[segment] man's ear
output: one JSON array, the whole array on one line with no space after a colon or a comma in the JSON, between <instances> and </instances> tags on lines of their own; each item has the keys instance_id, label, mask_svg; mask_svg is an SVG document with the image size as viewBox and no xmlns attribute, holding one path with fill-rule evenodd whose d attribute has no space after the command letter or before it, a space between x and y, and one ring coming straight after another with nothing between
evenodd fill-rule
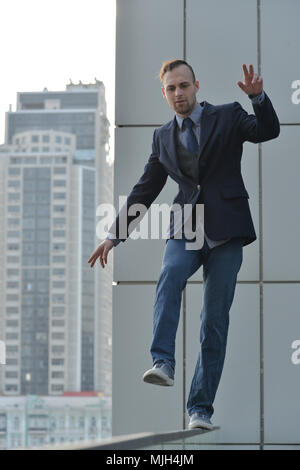
<instances>
[{"instance_id":1,"label":"man's ear","mask_svg":"<svg viewBox=\"0 0 300 470\"><path fill-rule=\"evenodd\" d=\"M165 91L164 87L161 87L162 94L164 98L166 98Z\"/></svg>"},{"instance_id":2,"label":"man's ear","mask_svg":"<svg viewBox=\"0 0 300 470\"><path fill-rule=\"evenodd\" d=\"M196 92L198 92L199 88L200 88L200 84L198 80L196 80L195 83Z\"/></svg>"}]
</instances>

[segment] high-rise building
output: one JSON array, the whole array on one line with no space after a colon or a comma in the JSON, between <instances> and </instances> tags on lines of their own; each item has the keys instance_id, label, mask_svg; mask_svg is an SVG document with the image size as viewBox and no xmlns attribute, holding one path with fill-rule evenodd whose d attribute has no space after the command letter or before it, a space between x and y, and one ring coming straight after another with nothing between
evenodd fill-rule
<instances>
[{"instance_id":1,"label":"high-rise building","mask_svg":"<svg viewBox=\"0 0 300 470\"><path fill-rule=\"evenodd\" d=\"M0 234L0 249L3 269L0 274L0 287L2 291L0 309L1 340L5 341L7 361L0 374L0 391L6 395L33 394L60 394L66 391L96 390L110 396L111 380L111 272L100 273L96 269L92 270L87 262L96 245L96 208L102 197L108 203L112 190L110 166L107 162L108 130L103 84L99 82L94 85L68 85L66 92L18 93L17 112L7 112L6 141L0 152L0 162L2 185L0 194L3 225Z\"/></svg>"},{"instance_id":2,"label":"high-rise building","mask_svg":"<svg viewBox=\"0 0 300 470\"><path fill-rule=\"evenodd\" d=\"M96 140L99 134L104 134L107 138L107 128L105 94L105 89L102 82L95 80L95 84L74 84L71 82L66 87L66 91L49 91L45 88L42 92L21 92L17 94L17 102L16 111L7 111L6 117L5 144L11 144L13 136L17 133L23 132L27 130L56 130L69 133L76 135L76 142L75 161L79 162L83 160L88 161L92 166L96 159ZM102 119L102 126L99 128L98 114Z\"/></svg>"}]
</instances>

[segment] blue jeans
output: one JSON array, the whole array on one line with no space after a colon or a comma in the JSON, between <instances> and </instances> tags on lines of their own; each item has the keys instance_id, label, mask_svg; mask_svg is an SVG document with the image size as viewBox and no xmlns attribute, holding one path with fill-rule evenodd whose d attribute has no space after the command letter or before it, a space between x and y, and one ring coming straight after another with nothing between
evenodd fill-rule
<instances>
[{"instance_id":1,"label":"blue jeans","mask_svg":"<svg viewBox=\"0 0 300 470\"><path fill-rule=\"evenodd\" d=\"M181 307L182 292L189 278L203 265L203 301L200 316L201 325L200 332L200 349L187 403L187 410L189 415L198 412L206 415L210 418L214 412L213 403L222 373L226 349L229 320L229 311L231 307L235 290L237 275L241 267L243 256L243 240L238 238L232 239L221 245L210 249L205 239L202 249L194 250L185 250L186 239L168 239L165 248L160 276L157 283L153 317L153 339L150 351L154 362L160 359L165 360L175 371L175 342Z\"/></svg>"}]
</instances>

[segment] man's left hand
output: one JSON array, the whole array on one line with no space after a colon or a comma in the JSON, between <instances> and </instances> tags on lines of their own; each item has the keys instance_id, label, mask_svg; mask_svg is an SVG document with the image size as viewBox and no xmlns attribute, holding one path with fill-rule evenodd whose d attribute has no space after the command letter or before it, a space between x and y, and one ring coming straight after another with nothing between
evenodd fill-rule
<instances>
[{"instance_id":1,"label":"man's left hand","mask_svg":"<svg viewBox=\"0 0 300 470\"><path fill-rule=\"evenodd\" d=\"M244 84L240 81L237 82L237 84L247 95L251 95L256 96L260 94L263 88L263 80L261 76L258 76L255 72L254 74L254 69L252 64L249 65L249 72L247 68L247 67L244 63L242 66L244 74Z\"/></svg>"}]
</instances>

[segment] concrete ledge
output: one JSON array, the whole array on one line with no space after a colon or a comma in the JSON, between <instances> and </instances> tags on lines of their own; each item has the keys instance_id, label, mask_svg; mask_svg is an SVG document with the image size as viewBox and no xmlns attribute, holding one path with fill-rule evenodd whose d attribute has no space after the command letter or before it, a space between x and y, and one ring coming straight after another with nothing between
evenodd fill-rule
<instances>
[{"instance_id":1,"label":"concrete ledge","mask_svg":"<svg viewBox=\"0 0 300 470\"><path fill-rule=\"evenodd\" d=\"M121 435L108 439L98 440L85 443L77 443L62 445L49 445L36 448L32 448L29 450L135 450L150 446L154 446L173 441L182 440L186 438L211 432L220 428L217 426L210 430L200 429L190 430L172 431L161 433L142 433L126 435ZM27 450L23 448L22 450Z\"/></svg>"}]
</instances>

